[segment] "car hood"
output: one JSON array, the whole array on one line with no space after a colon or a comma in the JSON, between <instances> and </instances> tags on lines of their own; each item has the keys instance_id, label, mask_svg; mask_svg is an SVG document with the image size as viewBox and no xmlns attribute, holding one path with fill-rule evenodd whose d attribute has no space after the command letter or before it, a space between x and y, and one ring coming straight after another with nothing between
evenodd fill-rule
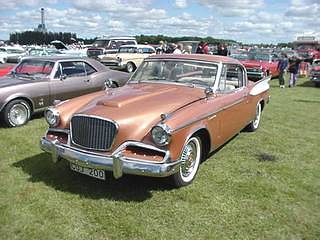
<instances>
[{"instance_id":1,"label":"car hood","mask_svg":"<svg viewBox=\"0 0 320 240\"><path fill-rule=\"evenodd\" d=\"M252 67L250 68L256 67L260 67L262 64L261 63L254 60L241 60L240 62L246 67Z\"/></svg>"},{"instance_id":2,"label":"car hood","mask_svg":"<svg viewBox=\"0 0 320 240\"><path fill-rule=\"evenodd\" d=\"M17 78L5 76L6 77L0 77L0 88L3 88L13 86L24 84L32 83L32 81L25 79L21 78Z\"/></svg>"},{"instance_id":3,"label":"car hood","mask_svg":"<svg viewBox=\"0 0 320 240\"><path fill-rule=\"evenodd\" d=\"M79 108L79 105L82 99L74 100L62 105L57 110L62 113L64 120L63 128L68 127L68 122L73 114L83 114L107 119L115 121L119 127L119 131L116 146L120 144L126 139L141 141L151 129L155 125L162 120L160 114L169 114L173 112L205 97L204 90L200 88L191 87L178 85L153 83L139 83L135 84L131 83L119 88L110 89L103 93L94 95L88 103ZM77 111L72 113L68 110L78 107Z\"/></svg>"},{"instance_id":4,"label":"car hood","mask_svg":"<svg viewBox=\"0 0 320 240\"><path fill-rule=\"evenodd\" d=\"M167 114L204 97L204 91L199 88L178 85L151 83L131 83L120 88L110 89L102 96L97 97L94 101L80 109L79 112L84 114L95 115L115 120L127 119L133 116L144 115L147 117L144 121L149 121L149 119L155 119L160 120L160 114L165 113Z\"/></svg>"}]
</instances>

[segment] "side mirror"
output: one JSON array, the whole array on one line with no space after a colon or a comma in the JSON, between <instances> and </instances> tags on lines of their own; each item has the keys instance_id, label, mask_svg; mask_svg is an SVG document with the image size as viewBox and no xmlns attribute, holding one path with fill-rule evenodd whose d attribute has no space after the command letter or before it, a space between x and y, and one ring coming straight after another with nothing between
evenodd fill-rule
<instances>
[{"instance_id":1,"label":"side mirror","mask_svg":"<svg viewBox=\"0 0 320 240\"><path fill-rule=\"evenodd\" d=\"M204 91L207 98L213 96L214 92L212 88L211 87L207 87Z\"/></svg>"},{"instance_id":2,"label":"side mirror","mask_svg":"<svg viewBox=\"0 0 320 240\"><path fill-rule=\"evenodd\" d=\"M62 74L60 77L60 79L61 81L66 79L67 77L67 75L66 74Z\"/></svg>"},{"instance_id":3,"label":"side mirror","mask_svg":"<svg viewBox=\"0 0 320 240\"><path fill-rule=\"evenodd\" d=\"M105 89L112 88L113 86L113 81L110 77L109 79L105 80L104 86L105 84Z\"/></svg>"}]
</instances>

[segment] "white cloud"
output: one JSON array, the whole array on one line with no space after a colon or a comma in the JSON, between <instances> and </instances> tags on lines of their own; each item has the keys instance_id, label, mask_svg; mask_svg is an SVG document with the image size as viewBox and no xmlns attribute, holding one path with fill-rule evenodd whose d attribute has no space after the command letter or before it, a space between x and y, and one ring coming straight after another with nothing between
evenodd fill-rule
<instances>
[{"instance_id":1,"label":"white cloud","mask_svg":"<svg viewBox=\"0 0 320 240\"><path fill-rule=\"evenodd\" d=\"M199 4L207 8L212 9L212 11L217 12L222 15L225 16L229 17L240 16L247 16L253 13L257 9L261 8L265 6L265 4L263 0L228 0L196 0Z\"/></svg>"},{"instance_id":2,"label":"white cloud","mask_svg":"<svg viewBox=\"0 0 320 240\"><path fill-rule=\"evenodd\" d=\"M175 2L175 6L178 8L185 8L189 5L188 4L187 0L176 0Z\"/></svg>"}]
</instances>

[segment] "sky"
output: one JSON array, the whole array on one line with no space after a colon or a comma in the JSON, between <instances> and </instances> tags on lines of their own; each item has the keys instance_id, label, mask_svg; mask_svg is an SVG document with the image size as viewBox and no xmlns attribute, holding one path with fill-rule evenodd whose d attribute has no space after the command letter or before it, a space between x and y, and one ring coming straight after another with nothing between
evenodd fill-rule
<instances>
[{"instance_id":1,"label":"sky","mask_svg":"<svg viewBox=\"0 0 320 240\"><path fill-rule=\"evenodd\" d=\"M45 21L47 29L54 32L72 32L83 38L91 38L106 35L151 35L184 36L197 36L201 37L210 36L214 38L232 39L244 43L268 43L291 42L301 35L316 36L320 41L320 0L63 0L0 0L0 39L8 40L10 32L32 30L40 23L40 8L44 6L46 14Z\"/></svg>"}]
</instances>

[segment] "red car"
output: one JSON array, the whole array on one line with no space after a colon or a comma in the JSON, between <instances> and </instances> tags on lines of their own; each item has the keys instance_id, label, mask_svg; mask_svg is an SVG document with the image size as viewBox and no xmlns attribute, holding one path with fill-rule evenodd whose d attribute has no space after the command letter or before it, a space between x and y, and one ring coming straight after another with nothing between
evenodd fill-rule
<instances>
[{"instance_id":1,"label":"red car","mask_svg":"<svg viewBox=\"0 0 320 240\"><path fill-rule=\"evenodd\" d=\"M249 53L233 54L230 56L237 59L246 67L247 70L248 78L249 79L253 81L257 81L261 79L265 76L269 76L270 75L273 77L278 77L279 75L279 71L277 70L278 62L278 57L274 54L267 53L253 52L247 52Z\"/></svg>"},{"instance_id":2,"label":"red car","mask_svg":"<svg viewBox=\"0 0 320 240\"><path fill-rule=\"evenodd\" d=\"M13 66L6 66L8 67L0 68L0 77L1 77L9 73L13 68Z\"/></svg>"},{"instance_id":3,"label":"red car","mask_svg":"<svg viewBox=\"0 0 320 240\"><path fill-rule=\"evenodd\" d=\"M320 59L315 59L317 60L314 60L312 66L311 65L310 75L309 73L310 80L314 82L316 87L320 87Z\"/></svg>"}]
</instances>

